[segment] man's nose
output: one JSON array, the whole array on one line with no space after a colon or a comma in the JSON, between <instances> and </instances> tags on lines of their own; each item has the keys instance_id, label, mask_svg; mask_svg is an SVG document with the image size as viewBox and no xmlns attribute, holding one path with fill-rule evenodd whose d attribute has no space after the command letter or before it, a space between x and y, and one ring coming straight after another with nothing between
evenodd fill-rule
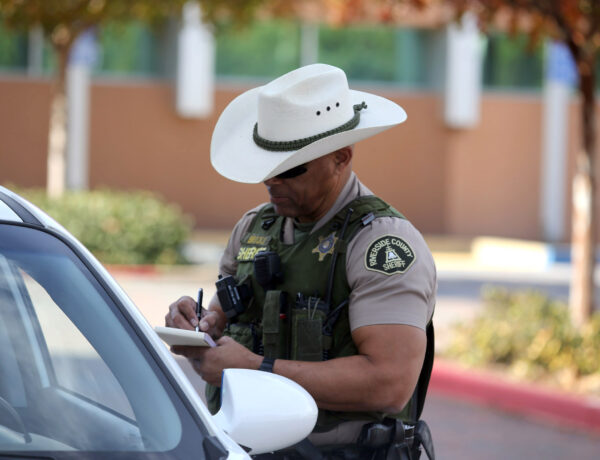
<instances>
[{"instance_id":1,"label":"man's nose","mask_svg":"<svg viewBox=\"0 0 600 460\"><path fill-rule=\"evenodd\" d=\"M268 188L272 186L277 184L281 184L283 179L282 179L275 177L271 177L273 178L268 179L263 182L267 187Z\"/></svg>"}]
</instances>

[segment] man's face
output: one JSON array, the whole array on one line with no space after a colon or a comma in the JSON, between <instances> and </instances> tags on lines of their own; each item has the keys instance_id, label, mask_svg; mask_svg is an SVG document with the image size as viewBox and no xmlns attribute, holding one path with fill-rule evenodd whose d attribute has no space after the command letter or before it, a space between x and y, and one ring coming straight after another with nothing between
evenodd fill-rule
<instances>
[{"instance_id":1,"label":"man's face","mask_svg":"<svg viewBox=\"0 0 600 460\"><path fill-rule=\"evenodd\" d=\"M305 165L307 171L299 176L285 179L274 177L264 182L276 211L281 216L297 218L301 222L315 222L326 213L335 201L340 190L338 186L341 179L341 173L335 162L335 154L333 153L312 161Z\"/></svg>"}]
</instances>

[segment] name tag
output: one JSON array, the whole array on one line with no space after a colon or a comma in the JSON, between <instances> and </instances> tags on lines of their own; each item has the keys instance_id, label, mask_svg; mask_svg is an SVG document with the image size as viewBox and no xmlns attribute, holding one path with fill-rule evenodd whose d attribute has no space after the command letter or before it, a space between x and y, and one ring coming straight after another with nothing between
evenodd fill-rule
<instances>
[{"instance_id":1,"label":"name tag","mask_svg":"<svg viewBox=\"0 0 600 460\"><path fill-rule=\"evenodd\" d=\"M253 261L255 257L259 252L268 250L268 246L242 246L239 251L237 255L236 259L241 262Z\"/></svg>"},{"instance_id":2,"label":"name tag","mask_svg":"<svg viewBox=\"0 0 600 460\"><path fill-rule=\"evenodd\" d=\"M241 241L243 245L266 246L268 246L272 238L271 236L250 233L245 235Z\"/></svg>"}]
</instances>

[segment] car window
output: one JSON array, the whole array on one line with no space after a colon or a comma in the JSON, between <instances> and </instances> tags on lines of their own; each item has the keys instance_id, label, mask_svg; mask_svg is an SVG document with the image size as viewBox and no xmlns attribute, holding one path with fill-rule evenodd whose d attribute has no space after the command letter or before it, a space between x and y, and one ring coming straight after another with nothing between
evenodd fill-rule
<instances>
[{"instance_id":1,"label":"car window","mask_svg":"<svg viewBox=\"0 0 600 460\"><path fill-rule=\"evenodd\" d=\"M121 386L109 367L102 359L98 353L81 332L39 284L25 272L20 271L36 317L40 325L41 333L46 345L57 385L62 388L89 399L93 402L111 409L123 416L135 420L135 416Z\"/></svg>"},{"instance_id":2,"label":"car window","mask_svg":"<svg viewBox=\"0 0 600 460\"><path fill-rule=\"evenodd\" d=\"M0 451L171 452L190 441L188 433L194 423L158 368L110 297L71 250L58 239L44 232L21 226L0 225ZM196 432L192 443L197 443L201 433Z\"/></svg>"}]
</instances>

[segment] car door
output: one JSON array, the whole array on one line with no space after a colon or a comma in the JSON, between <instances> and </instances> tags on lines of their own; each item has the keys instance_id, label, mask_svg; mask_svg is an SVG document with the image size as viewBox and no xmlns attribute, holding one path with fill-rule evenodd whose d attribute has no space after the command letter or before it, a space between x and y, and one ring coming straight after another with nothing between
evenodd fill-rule
<instances>
[{"instance_id":1,"label":"car door","mask_svg":"<svg viewBox=\"0 0 600 460\"><path fill-rule=\"evenodd\" d=\"M161 369L110 294L66 243L50 233L25 226L0 224L0 452L47 454L53 458L208 458L202 446L214 441ZM218 442L213 450L217 459L227 454Z\"/></svg>"}]
</instances>

